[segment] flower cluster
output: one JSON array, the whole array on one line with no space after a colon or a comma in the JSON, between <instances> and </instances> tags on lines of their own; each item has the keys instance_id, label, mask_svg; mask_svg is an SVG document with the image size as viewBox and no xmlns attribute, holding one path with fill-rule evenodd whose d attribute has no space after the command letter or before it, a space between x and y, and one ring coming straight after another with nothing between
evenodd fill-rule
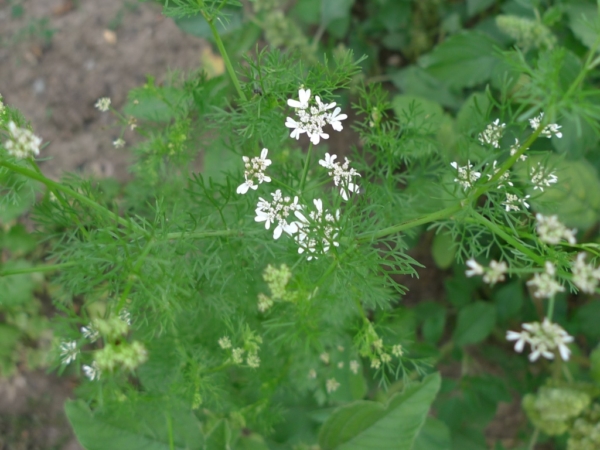
<instances>
[{"instance_id":1,"label":"flower cluster","mask_svg":"<svg viewBox=\"0 0 600 450\"><path fill-rule=\"evenodd\" d=\"M534 190L538 189L543 192L545 187L549 187L553 184L555 184L558 180L557 176L553 173L549 172L540 162L536 167L532 167L530 173L531 181L533 185Z\"/></svg>"},{"instance_id":2,"label":"flower cluster","mask_svg":"<svg viewBox=\"0 0 600 450\"><path fill-rule=\"evenodd\" d=\"M218 341L218 345L224 350L228 351L230 355L227 361L236 365L244 365L244 355L246 355L246 359L245 361L247 366L254 369L260 367L260 357L258 356L258 352L262 343L262 338L256 334L247 327L244 331L243 345L239 347L233 347L231 340L228 336L221 337Z\"/></svg>"},{"instance_id":3,"label":"flower cluster","mask_svg":"<svg viewBox=\"0 0 600 450\"><path fill-rule=\"evenodd\" d=\"M506 193L506 200L502 204L504 205L507 212L512 211L510 210L519 211L522 205L526 208L529 208L529 204L525 201L531 196L528 195L523 198L519 198L516 194Z\"/></svg>"},{"instance_id":4,"label":"flower cluster","mask_svg":"<svg viewBox=\"0 0 600 450\"><path fill-rule=\"evenodd\" d=\"M511 145L510 150L510 156L514 156L518 151L520 147L520 143L518 139L516 137L515 140L515 144ZM525 154L521 154L518 159L518 160L522 161L526 161L527 160L527 156ZM528 149L529 148L525 149L528 150Z\"/></svg>"},{"instance_id":5,"label":"flower cluster","mask_svg":"<svg viewBox=\"0 0 600 450\"><path fill-rule=\"evenodd\" d=\"M79 354L79 349L76 341L62 341L59 345L59 350L62 364L67 365L76 360Z\"/></svg>"},{"instance_id":6,"label":"flower cluster","mask_svg":"<svg viewBox=\"0 0 600 450\"><path fill-rule=\"evenodd\" d=\"M295 221L288 222L287 219L290 213L302 210L302 206L298 204L298 198L296 195L293 200L288 196L284 196L279 188L276 192L271 194L274 199L270 202L260 197L255 211L256 215L255 222L265 222L265 228L269 229L272 223L276 223L273 236L274 239L278 239L284 231L290 235L295 233L299 230Z\"/></svg>"},{"instance_id":7,"label":"flower cluster","mask_svg":"<svg viewBox=\"0 0 600 450\"><path fill-rule=\"evenodd\" d=\"M512 182L510 180L510 173L506 170L499 178L497 187L499 188L503 188L505 187L505 183L509 186L513 187L514 186ZM497 168L497 162L498 161L494 160L492 166L492 173L488 174L488 180L491 180L500 170L500 168Z\"/></svg>"},{"instance_id":8,"label":"flower cluster","mask_svg":"<svg viewBox=\"0 0 600 450\"><path fill-rule=\"evenodd\" d=\"M267 284L271 293L271 298L263 293L258 293L258 309L260 312L264 312L271 308L275 302L294 302L297 298L297 292L295 291L287 290L287 285L292 276L292 272L287 265L281 264L279 268L269 265L266 268L263 273L263 279Z\"/></svg>"},{"instance_id":9,"label":"flower cluster","mask_svg":"<svg viewBox=\"0 0 600 450\"><path fill-rule=\"evenodd\" d=\"M244 172L245 182L238 187L236 192L239 194L245 194L250 189L256 190L261 183L266 182L270 182L271 178L265 175L266 168L271 164L271 160L267 158L269 149L263 148L260 157L253 157L251 160L248 156L243 156L245 170ZM255 183L255 178L258 183Z\"/></svg>"},{"instance_id":10,"label":"flower cluster","mask_svg":"<svg viewBox=\"0 0 600 450\"><path fill-rule=\"evenodd\" d=\"M330 155L329 153L325 153L325 160L319 160L319 164L329 170L329 176L333 177L333 179L335 186L340 186L340 196L347 202L349 197L349 192L359 193L359 186L353 182L353 177L360 177L360 174L353 168L349 167L350 162L346 157L344 163L335 162L337 155Z\"/></svg>"},{"instance_id":11,"label":"flower cluster","mask_svg":"<svg viewBox=\"0 0 600 450\"><path fill-rule=\"evenodd\" d=\"M96 108L102 112L105 112L109 110L111 103L111 99L107 97L99 98L95 105Z\"/></svg>"},{"instance_id":12,"label":"flower cluster","mask_svg":"<svg viewBox=\"0 0 600 450\"><path fill-rule=\"evenodd\" d=\"M576 237L575 239L576 229L569 230L561 223L560 223L556 215L548 216L544 216L538 212L536 215L536 230L540 240L546 243L554 245L559 244L562 239L564 239L572 245L576 243Z\"/></svg>"},{"instance_id":13,"label":"flower cluster","mask_svg":"<svg viewBox=\"0 0 600 450\"><path fill-rule=\"evenodd\" d=\"M545 137L550 138L554 135L558 138L562 138L562 134L559 130L561 126L554 124L547 124L541 132L541 136ZM538 129L543 119L544 114L542 111L539 116L529 120L531 128L534 130Z\"/></svg>"},{"instance_id":14,"label":"flower cluster","mask_svg":"<svg viewBox=\"0 0 600 450\"><path fill-rule=\"evenodd\" d=\"M554 278L556 270L552 263L547 261L545 264L545 271L542 273L536 273L532 279L527 282L527 286L532 286L535 290L533 294L535 298L551 298L559 292L562 292L566 289Z\"/></svg>"},{"instance_id":15,"label":"flower cluster","mask_svg":"<svg viewBox=\"0 0 600 450\"><path fill-rule=\"evenodd\" d=\"M287 103L291 107L295 109L298 120L287 117L285 126L292 129L290 137L298 139L302 133L306 133L314 145L317 145L321 139L328 139L329 135L322 130L325 125L330 124L334 130L341 131L343 128L341 121L347 118L347 114L340 114L341 110L334 102L327 104L322 102L319 96L315 96L315 105L310 105L311 93L310 89L299 89L299 100L289 99ZM329 112L332 108L333 112Z\"/></svg>"},{"instance_id":16,"label":"flower cluster","mask_svg":"<svg viewBox=\"0 0 600 450\"><path fill-rule=\"evenodd\" d=\"M499 141L502 137L506 124L502 123L501 125L498 118L493 123L489 124L483 132L478 135L479 141L483 144L491 144L495 148L500 148Z\"/></svg>"},{"instance_id":17,"label":"flower cluster","mask_svg":"<svg viewBox=\"0 0 600 450\"><path fill-rule=\"evenodd\" d=\"M589 294L594 293L600 280L600 269L593 266L593 265L585 263L586 253L579 253L576 259L572 265L572 282L582 291Z\"/></svg>"},{"instance_id":18,"label":"flower cluster","mask_svg":"<svg viewBox=\"0 0 600 450\"><path fill-rule=\"evenodd\" d=\"M473 165L468 161L466 166L460 167L457 162L452 162L451 165L457 172L457 177L453 180L458 183L462 186L465 191L473 187L474 183L481 177L481 173L476 171L471 170Z\"/></svg>"},{"instance_id":19,"label":"flower cluster","mask_svg":"<svg viewBox=\"0 0 600 450\"><path fill-rule=\"evenodd\" d=\"M30 130L24 128L20 128L11 120L8 125L9 133L10 133L9 138L5 143L5 147L8 153L18 159L24 159L39 154L39 147L42 141L39 137L35 136Z\"/></svg>"},{"instance_id":20,"label":"flower cluster","mask_svg":"<svg viewBox=\"0 0 600 450\"><path fill-rule=\"evenodd\" d=\"M548 359L554 359L554 351L557 350L563 360L567 361L570 356L570 351L566 344L573 342L574 338L567 333L564 329L557 324L553 323L546 317L542 323L536 322L522 324L523 331L519 332L511 331L507 332L506 339L510 341L515 341L515 351L522 352L526 344L530 344L531 352L529 356L530 361L535 361L541 356Z\"/></svg>"},{"instance_id":21,"label":"flower cluster","mask_svg":"<svg viewBox=\"0 0 600 450\"><path fill-rule=\"evenodd\" d=\"M493 286L497 283L505 280L505 275L509 269L505 261L499 262L492 260L488 268L486 268L477 263L474 259L470 259L465 262L469 268L466 272L466 277L471 277L477 275L483 275L483 281Z\"/></svg>"}]
</instances>

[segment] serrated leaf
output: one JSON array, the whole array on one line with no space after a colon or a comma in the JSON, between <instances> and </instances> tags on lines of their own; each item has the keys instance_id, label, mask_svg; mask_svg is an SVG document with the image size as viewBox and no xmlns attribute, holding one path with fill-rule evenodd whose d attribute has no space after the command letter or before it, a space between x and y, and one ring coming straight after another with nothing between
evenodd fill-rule
<instances>
[{"instance_id":1,"label":"serrated leaf","mask_svg":"<svg viewBox=\"0 0 600 450\"><path fill-rule=\"evenodd\" d=\"M86 450L126 449L131 450L203 450L203 438L199 424L192 414L184 409L175 407L162 400L150 400L120 404L114 407L108 407L94 414L83 401L68 401L65 405L65 411L79 441Z\"/></svg>"},{"instance_id":2,"label":"serrated leaf","mask_svg":"<svg viewBox=\"0 0 600 450\"><path fill-rule=\"evenodd\" d=\"M493 299L496 305L497 313L499 321L505 321L510 318L517 316L521 310L525 299L521 283L517 282L513 282L502 286L494 293Z\"/></svg>"},{"instance_id":3,"label":"serrated leaf","mask_svg":"<svg viewBox=\"0 0 600 450\"><path fill-rule=\"evenodd\" d=\"M480 301L477 301L461 309L458 315L457 323L453 338L456 345L461 346L475 344L484 340L491 332L496 322L496 308L491 304Z\"/></svg>"},{"instance_id":4,"label":"serrated leaf","mask_svg":"<svg viewBox=\"0 0 600 450\"><path fill-rule=\"evenodd\" d=\"M448 87L461 88L470 87L489 80L500 60L496 53L497 42L481 32L468 31L449 37L446 41L435 47L432 52L422 57L419 61L420 66L426 69L429 73L445 83Z\"/></svg>"},{"instance_id":5,"label":"serrated leaf","mask_svg":"<svg viewBox=\"0 0 600 450\"><path fill-rule=\"evenodd\" d=\"M441 380L439 372L426 377L421 383L410 385L404 392L394 395L385 406L380 403L368 401L360 401L342 407L335 411L322 427L319 437L319 444L323 450L410 450L416 437L424 422L428 411L439 390Z\"/></svg>"},{"instance_id":6,"label":"serrated leaf","mask_svg":"<svg viewBox=\"0 0 600 450\"><path fill-rule=\"evenodd\" d=\"M432 417L428 417L424 425L421 429L413 445L412 450L451 450L451 442L450 431L446 424L437 419Z\"/></svg>"}]
</instances>

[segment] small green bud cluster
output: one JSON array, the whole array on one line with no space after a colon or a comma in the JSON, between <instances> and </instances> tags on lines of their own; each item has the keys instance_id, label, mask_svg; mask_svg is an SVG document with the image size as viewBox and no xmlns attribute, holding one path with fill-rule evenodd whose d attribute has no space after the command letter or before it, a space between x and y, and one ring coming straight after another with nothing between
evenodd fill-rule
<instances>
[{"instance_id":1,"label":"small green bud cluster","mask_svg":"<svg viewBox=\"0 0 600 450\"><path fill-rule=\"evenodd\" d=\"M271 293L271 298L261 292L258 296L258 307L259 311L264 312L273 306L275 301L292 302L297 299L297 292L291 292L286 290L289 281L292 275L291 271L287 265L283 264L278 269L272 265L268 265L263 274L263 279L267 284Z\"/></svg>"},{"instance_id":2,"label":"small green bud cluster","mask_svg":"<svg viewBox=\"0 0 600 450\"><path fill-rule=\"evenodd\" d=\"M129 330L128 324L119 317L114 316L108 319L103 319L97 318L92 321L93 329L97 330L98 333L103 336L108 340L114 340L118 338L127 334Z\"/></svg>"},{"instance_id":3,"label":"small green bud cluster","mask_svg":"<svg viewBox=\"0 0 600 450\"><path fill-rule=\"evenodd\" d=\"M570 431L570 436L567 445L567 450L595 450L600 448L600 404L596 403L581 417L576 419Z\"/></svg>"},{"instance_id":4,"label":"small green bud cluster","mask_svg":"<svg viewBox=\"0 0 600 450\"><path fill-rule=\"evenodd\" d=\"M366 329L359 337L358 347L359 349L359 354L363 357L369 358L371 362L371 368L379 369L383 363L384 365L389 364L392 360L392 356L399 358L403 357L404 351L400 344L396 344L392 346L385 346L382 339L379 336L371 323L368 323Z\"/></svg>"},{"instance_id":5,"label":"small green bud cluster","mask_svg":"<svg viewBox=\"0 0 600 450\"><path fill-rule=\"evenodd\" d=\"M556 38L548 28L541 22L511 15L501 15L496 18L496 24L500 30L511 37L516 40L516 45L526 51L532 48L538 49L543 48L552 49L556 43Z\"/></svg>"},{"instance_id":6,"label":"small green bud cluster","mask_svg":"<svg viewBox=\"0 0 600 450\"><path fill-rule=\"evenodd\" d=\"M138 341L134 341L131 343L123 342L106 344L103 349L99 350L94 353L95 362L101 371L112 371L119 367L132 371L147 360L147 351L143 344Z\"/></svg>"},{"instance_id":7,"label":"small green bud cluster","mask_svg":"<svg viewBox=\"0 0 600 450\"><path fill-rule=\"evenodd\" d=\"M261 337L259 336L247 326L246 327L243 333L243 344L239 347L233 347L231 340L228 336L221 337L218 341L218 345L224 350L228 351L229 355L228 361L236 365L244 365L244 355L246 364L249 368L258 368L260 365L260 359L258 355L258 352L263 341Z\"/></svg>"},{"instance_id":8,"label":"small green bud cluster","mask_svg":"<svg viewBox=\"0 0 600 450\"><path fill-rule=\"evenodd\" d=\"M583 392L570 388L548 387L541 387L537 394L528 394L523 398L522 405L528 417L534 426L551 436L563 434L571 428L575 419L590 405L591 400L589 395Z\"/></svg>"}]
</instances>

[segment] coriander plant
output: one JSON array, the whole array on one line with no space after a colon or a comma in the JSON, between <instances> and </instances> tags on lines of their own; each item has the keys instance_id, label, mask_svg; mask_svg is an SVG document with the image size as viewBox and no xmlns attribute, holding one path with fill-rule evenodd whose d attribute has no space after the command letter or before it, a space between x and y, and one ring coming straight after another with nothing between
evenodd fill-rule
<instances>
[{"instance_id":1,"label":"coriander plant","mask_svg":"<svg viewBox=\"0 0 600 450\"><path fill-rule=\"evenodd\" d=\"M113 146L129 148L126 137L135 131L143 140L132 148L132 182L120 187L68 173L58 182L45 177L36 160L44 155L43 144L16 109L0 104L2 205L18 202L25 191L38 198L31 214L45 257L36 267L2 271L2 275L43 272L53 285L52 299L60 313L55 318L54 370L81 376L76 400L66 403L66 413L81 443L88 449L268 449L464 449L471 429L451 412L463 401L452 392L496 402L505 400L506 387L478 382L473 353L495 339L491 354L520 365L522 377L545 377L521 390L530 427L529 449L539 440L563 434L570 450L599 447L600 350L594 350L560 319L566 293L599 294L597 214L579 231L557 211L575 186L584 186L575 195L585 196L591 184L578 184L591 170L553 152L550 143L565 139L576 145L583 129L597 141L600 115L598 29L590 26L593 42L580 57L563 47L541 23L499 16L497 25L516 40L516 48L493 51L498 63L495 84L472 92L453 116L429 100L406 96L392 98L382 84L362 76L365 59L341 46L317 55L318 41L295 40L297 45L257 47L235 62L223 38L238 1L164 0L164 13L179 20L201 17L224 61L228 77L209 78L203 71L171 75L168 83L157 85L152 78L131 92L123 110L114 109L109 97L97 100L98 114L112 113L121 132ZM434 236L434 260L456 272L447 328L446 307L431 301L415 308L402 305L408 279L417 277L424 263L408 251L425 235ZM527 296L529 310L518 319L493 299L511 285L508 297ZM452 358L462 360L459 381L441 374ZM269 7L254 1L255 19L268 30ZM350 134L351 147L334 146L336 136ZM425 311L422 329L416 326L415 311ZM429 58L441 61L444 43ZM461 35L449 38L448 49Z\"/></svg>"}]
</instances>

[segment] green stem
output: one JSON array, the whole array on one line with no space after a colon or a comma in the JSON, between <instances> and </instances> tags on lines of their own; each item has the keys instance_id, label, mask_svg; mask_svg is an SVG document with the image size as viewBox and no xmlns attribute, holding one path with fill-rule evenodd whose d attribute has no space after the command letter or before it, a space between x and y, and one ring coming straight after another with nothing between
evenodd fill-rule
<instances>
[{"instance_id":1,"label":"green stem","mask_svg":"<svg viewBox=\"0 0 600 450\"><path fill-rule=\"evenodd\" d=\"M553 296L549 299L548 304L548 306L546 315L549 320L552 321L553 314L555 305L555 296Z\"/></svg>"},{"instance_id":2,"label":"green stem","mask_svg":"<svg viewBox=\"0 0 600 450\"><path fill-rule=\"evenodd\" d=\"M583 80L586 75L591 68L591 62L600 44L600 35L596 40L593 45L590 49L587 57L584 66L580 72L577 77L570 86L564 97L566 98L570 97Z\"/></svg>"},{"instance_id":3,"label":"green stem","mask_svg":"<svg viewBox=\"0 0 600 450\"><path fill-rule=\"evenodd\" d=\"M488 228L488 229L502 238L508 243L521 252L529 257L534 261L541 266L544 266L545 262L545 259L533 251L528 248L523 244L500 228L500 227L484 217L478 213L474 213L474 219L481 224Z\"/></svg>"},{"instance_id":4,"label":"green stem","mask_svg":"<svg viewBox=\"0 0 600 450\"><path fill-rule=\"evenodd\" d=\"M155 242L154 238L149 239L131 272L130 275L128 282L121 296L117 305L116 311L117 315L124 307L128 296L133 286L135 279L131 275L137 275L139 271L149 252L153 246Z\"/></svg>"},{"instance_id":5,"label":"green stem","mask_svg":"<svg viewBox=\"0 0 600 450\"><path fill-rule=\"evenodd\" d=\"M221 38L216 27L214 23L214 18L210 18L203 12L204 17L209 25L217 46L222 57L224 61L226 68L231 79L241 100L245 102L248 101L242 89L238 78L236 74L228 54L225 48Z\"/></svg>"},{"instance_id":6,"label":"green stem","mask_svg":"<svg viewBox=\"0 0 600 450\"><path fill-rule=\"evenodd\" d=\"M536 427L530 441L528 446L528 450L534 450L538 439L539 433L539 429Z\"/></svg>"},{"instance_id":7,"label":"green stem","mask_svg":"<svg viewBox=\"0 0 600 450\"><path fill-rule=\"evenodd\" d=\"M218 230L214 231L205 231L183 232L178 232L168 233L166 236L166 240L179 239L189 238L194 239L200 239L214 237L242 236L249 235L257 234L263 231L261 230L253 230L249 231L237 230Z\"/></svg>"},{"instance_id":8,"label":"green stem","mask_svg":"<svg viewBox=\"0 0 600 450\"><path fill-rule=\"evenodd\" d=\"M125 227L130 227L130 222L120 217L116 214L87 197L59 183L49 179L40 173L5 161L0 161L0 166L3 166L15 172L42 183L50 188L58 190L78 200L79 202L88 206L100 213L111 218L113 220Z\"/></svg>"},{"instance_id":9,"label":"green stem","mask_svg":"<svg viewBox=\"0 0 600 450\"><path fill-rule=\"evenodd\" d=\"M362 242L369 241L393 234L425 224L450 217L462 209L462 204L458 204L433 213L428 214L419 218L414 219L376 231L363 233L357 236L357 241Z\"/></svg>"},{"instance_id":10,"label":"green stem","mask_svg":"<svg viewBox=\"0 0 600 450\"><path fill-rule=\"evenodd\" d=\"M313 145L311 141L309 146L304 166L299 190L301 195L303 192L307 176L309 166L311 155Z\"/></svg>"},{"instance_id":11,"label":"green stem","mask_svg":"<svg viewBox=\"0 0 600 450\"><path fill-rule=\"evenodd\" d=\"M51 265L47 265L37 266L25 268L4 270L0 271L0 277L7 276L32 273L38 273L49 272L59 270L76 265L77 263L73 262L71 263L67 263Z\"/></svg>"}]
</instances>

